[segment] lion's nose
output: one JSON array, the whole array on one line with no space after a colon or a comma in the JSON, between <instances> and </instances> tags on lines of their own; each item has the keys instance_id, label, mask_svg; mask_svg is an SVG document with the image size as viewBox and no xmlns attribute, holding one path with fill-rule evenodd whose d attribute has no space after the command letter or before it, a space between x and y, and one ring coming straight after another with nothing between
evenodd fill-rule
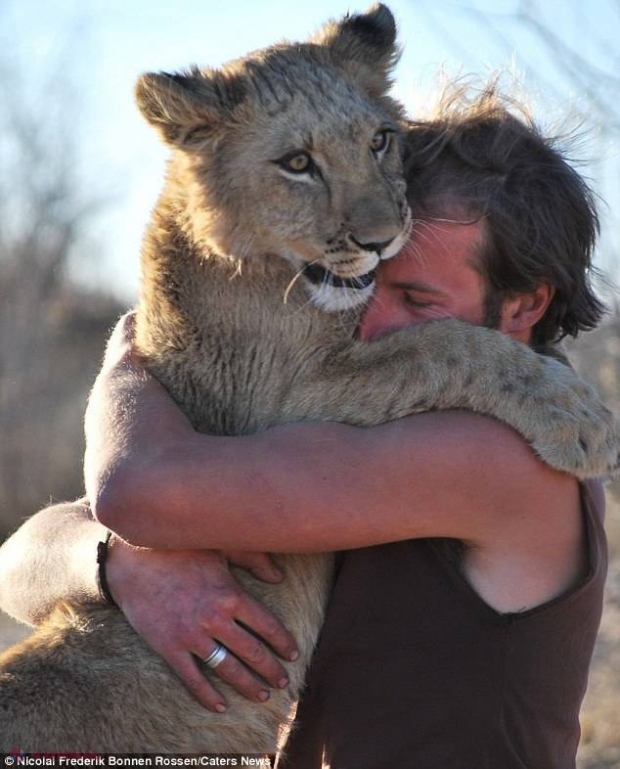
<instances>
[{"instance_id":1,"label":"lion's nose","mask_svg":"<svg viewBox=\"0 0 620 769\"><path fill-rule=\"evenodd\" d=\"M379 254L389 246L393 242L394 238L381 242L373 242L363 243L358 240L353 236L351 234L351 240L358 246L362 249L371 252L375 252Z\"/></svg>"}]
</instances>

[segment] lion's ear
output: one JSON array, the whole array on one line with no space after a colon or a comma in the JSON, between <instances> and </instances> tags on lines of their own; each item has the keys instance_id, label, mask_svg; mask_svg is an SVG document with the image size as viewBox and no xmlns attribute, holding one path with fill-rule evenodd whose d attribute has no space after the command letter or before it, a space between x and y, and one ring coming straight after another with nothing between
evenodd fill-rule
<instances>
[{"instance_id":1,"label":"lion's ear","mask_svg":"<svg viewBox=\"0 0 620 769\"><path fill-rule=\"evenodd\" d=\"M351 75L368 91L377 96L385 94L391 85L390 75L400 56L400 50L396 43L396 22L391 12L384 4L376 4L365 13L345 16L341 21L328 23L311 41L328 48L335 63L347 71Z\"/></svg>"},{"instance_id":2,"label":"lion's ear","mask_svg":"<svg viewBox=\"0 0 620 769\"><path fill-rule=\"evenodd\" d=\"M187 148L201 145L218 133L232 116L235 106L243 100L245 93L240 77L225 75L217 70L205 71L194 69L189 72L176 74L160 73L147 73L138 79L135 90L138 107L147 121L156 128L167 144Z\"/></svg>"}]
</instances>

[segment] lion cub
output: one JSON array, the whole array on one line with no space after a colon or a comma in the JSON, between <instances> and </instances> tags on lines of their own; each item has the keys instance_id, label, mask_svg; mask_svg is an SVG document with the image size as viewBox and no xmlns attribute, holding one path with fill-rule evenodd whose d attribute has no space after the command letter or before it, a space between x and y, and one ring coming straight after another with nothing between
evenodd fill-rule
<instances>
[{"instance_id":1,"label":"lion cub","mask_svg":"<svg viewBox=\"0 0 620 769\"><path fill-rule=\"evenodd\" d=\"M603 474L616 459L612 418L569 369L492 331L448 320L407 329L368 345L353 339L359 310L372 291L376 264L396 253L408 237L410 221L397 143L402 108L387 95L396 54L394 17L382 6L328 25L307 44L281 44L250 55L219 70L192 70L184 74L148 74L139 79L136 98L143 114L172 149L166 185L146 235L142 257L143 279L136 338L152 372L164 383L200 431L235 436L293 420L334 420L369 426L428 408L463 407L490 414L517 428L546 462L581 477ZM0 675L0 750L90 751L275 752L279 731L299 693L321 623L332 572L329 556L281 556L284 582L268 586L239 571L242 582L294 632L302 656L288 667L291 685L264 704L250 703L218 680L231 706L224 715L212 715L197 704L165 664L149 650L116 610L100 607L61 607L30 639L3 656Z\"/></svg>"}]
</instances>

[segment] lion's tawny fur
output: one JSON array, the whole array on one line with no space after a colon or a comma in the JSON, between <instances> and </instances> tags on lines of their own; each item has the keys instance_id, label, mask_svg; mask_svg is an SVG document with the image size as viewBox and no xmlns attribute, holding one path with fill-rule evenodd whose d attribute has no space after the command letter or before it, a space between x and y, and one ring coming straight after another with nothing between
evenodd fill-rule
<instances>
[{"instance_id":1,"label":"lion's tawny fur","mask_svg":"<svg viewBox=\"0 0 620 769\"><path fill-rule=\"evenodd\" d=\"M493 415L518 429L547 463L582 477L605 474L617 460L617 437L611 415L569 369L495 332L452 321L429 323L365 345L353 338L360 303L372 289L324 286L294 275L312 262L345 279L368 274L385 254L368 246L407 236L405 190L395 143L380 157L368 148L375 133L397 127L401 108L387 97L390 69L396 55L392 15L381 6L366 15L330 25L311 45L282 45L243 59L220 71L144 76L138 86L139 106L173 150L167 182L144 242L142 292L138 311L137 340L152 372L166 385L198 430L221 435L245 434L287 421L332 420L370 426L417 411L458 406ZM116 610L102 607L60 607L32 638L0 658L0 750L30 750L274 752L279 728L299 693L321 623L330 580L331 559L318 556L281 556L285 577L280 585L266 585L239 571L246 587L281 618L297 638L302 658L288 667L291 683L287 692L274 692L268 704L252 704L218 681L230 705L225 715L210 714L194 701L167 666L145 646ZM317 173L297 177L280 161L296 151L311 154Z\"/></svg>"}]
</instances>

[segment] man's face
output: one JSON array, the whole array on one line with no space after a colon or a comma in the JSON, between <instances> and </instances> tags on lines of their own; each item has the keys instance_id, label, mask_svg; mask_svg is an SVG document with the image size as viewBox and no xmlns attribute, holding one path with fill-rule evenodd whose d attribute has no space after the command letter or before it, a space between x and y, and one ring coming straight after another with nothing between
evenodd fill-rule
<instances>
[{"instance_id":1,"label":"man's face","mask_svg":"<svg viewBox=\"0 0 620 769\"><path fill-rule=\"evenodd\" d=\"M419 221L415 223L408 244L392 259L382 262L377 277L376 288L363 317L358 330L359 338L368 341L410 325L434 319L452 317L478 325L483 325L485 318L485 285L483 277L475 267L483 244L483 222L464 224L450 221Z\"/></svg>"}]
</instances>

